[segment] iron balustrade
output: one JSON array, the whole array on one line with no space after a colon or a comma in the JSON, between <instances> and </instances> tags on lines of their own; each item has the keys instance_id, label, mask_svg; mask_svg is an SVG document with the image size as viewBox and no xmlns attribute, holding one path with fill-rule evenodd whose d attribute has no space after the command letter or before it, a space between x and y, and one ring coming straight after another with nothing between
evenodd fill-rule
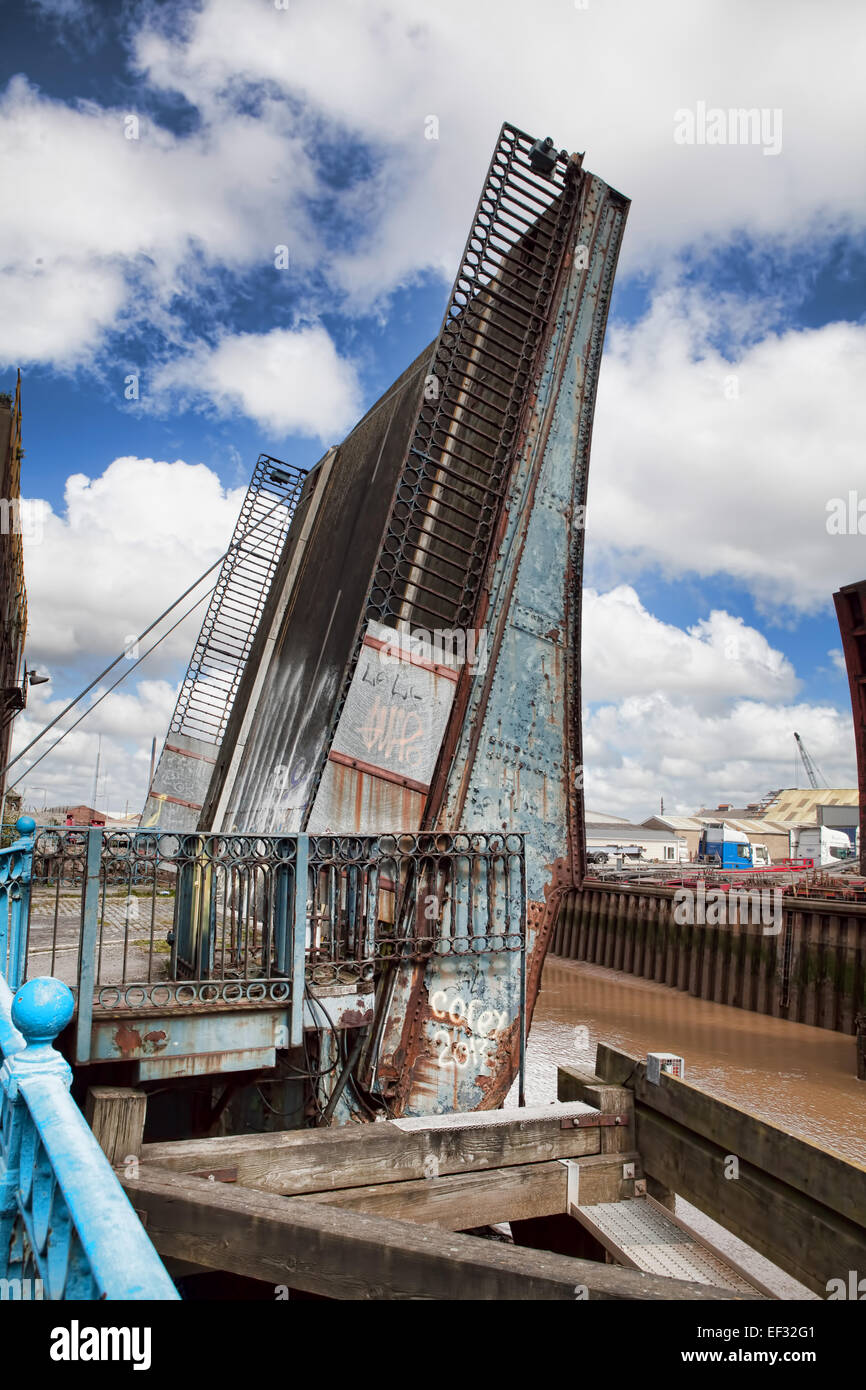
<instances>
[{"instance_id":1,"label":"iron balustrade","mask_svg":"<svg viewBox=\"0 0 866 1390\"><path fill-rule=\"evenodd\" d=\"M526 883L523 836L509 833L441 832L371 835L230 835L42 827L32 837L32 893L18 940L25 943L27 974L56 974L78 995L76 1058L88 1061L92 1018L108 1011L263 1006L289 1009L291 1047L303 1040L304 987L371 982L400 962L433 957L525 952ZM19 876L26 876L27 847L16 851Z\"/></svg>"},{"instance_id":2,"label":"iron balustrade","mask_svg":"<svg viewBox=\"0 0 866 1390\"><path fill-rule=\"evenodd\" d=\"M55 979L33 979L13 994L5 978L0 978L0 1050L4 1062L0 1071L0 1274L3 1298L174 1300L179 1296L106 1157L69 1092L72 1070L51 1044L73 1015L74 1001L70 989Z\"/></svg>"}]
</instances>

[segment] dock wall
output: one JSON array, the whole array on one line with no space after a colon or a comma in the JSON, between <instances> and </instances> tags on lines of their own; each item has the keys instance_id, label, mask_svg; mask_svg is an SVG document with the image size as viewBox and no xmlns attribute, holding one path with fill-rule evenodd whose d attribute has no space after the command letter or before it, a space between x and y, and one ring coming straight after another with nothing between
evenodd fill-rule
<instances>
[{"instance_id":1,"label":"dock wall","mask_svg":"<svg viewBox=\"0 0 866 1390\"><path fill-rule=\"evenodd\" d=\"M564 959L584 961L663 983L702 998L853 1035L856 1016L866 1005L866 906L803 898L785 899L779 931L766 930L760 923L740 922L743 904L733 904L722 922L711 925L676 921L675 888L666 886L585 885L564 898L550 946L551 954Z\"/></svg>"}]
</instances>

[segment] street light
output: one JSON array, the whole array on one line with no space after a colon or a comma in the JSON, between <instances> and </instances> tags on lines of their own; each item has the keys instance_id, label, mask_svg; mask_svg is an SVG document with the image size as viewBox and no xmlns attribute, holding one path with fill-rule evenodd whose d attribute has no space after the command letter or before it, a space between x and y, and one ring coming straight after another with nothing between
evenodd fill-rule
<instances>
[{"instance_id":1,"label":"street light","mask_svg":"<svg viewBox=\"0 0 866 1390\"><path fill-rule=\"evenodd\" d=\"M38 685L50 681L50 676L41 674L36 671L29 671L25 665L23 680L19 683L2 689L2 698L4 712L8 711L10 719L26 707L26 693L28 685Z\"/></svg>"}]
</instances>

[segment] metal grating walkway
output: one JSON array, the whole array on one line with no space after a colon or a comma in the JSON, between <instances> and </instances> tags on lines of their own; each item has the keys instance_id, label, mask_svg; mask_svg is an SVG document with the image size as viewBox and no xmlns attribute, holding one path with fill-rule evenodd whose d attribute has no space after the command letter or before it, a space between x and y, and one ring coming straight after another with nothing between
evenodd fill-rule
<instances>
[{"instance_id":1,"label":"metal grating walkway","mask_svg":"<svg viewBox=\"0 0 866 1390\"><path fill-rule=\"evenodd\" d=\"M571 1207L571 1213L611 1254L617 1262L644 1272L747 1293L754 1295L758 1286L720 1255L713 1251L675 1221L668 1212L650 1198L638 1197L630 1200Z\"/></svg>"}]
</instances>

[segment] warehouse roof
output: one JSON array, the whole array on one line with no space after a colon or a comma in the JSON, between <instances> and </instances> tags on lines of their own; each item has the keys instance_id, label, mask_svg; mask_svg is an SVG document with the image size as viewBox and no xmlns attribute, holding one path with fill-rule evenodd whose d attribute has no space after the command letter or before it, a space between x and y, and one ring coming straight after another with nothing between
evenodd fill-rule
<instances>
[{"instance_id":1,"label":"warehouse roof","mask_svg":"<svg viewBox=\"0 0 866 1390\"><path fill-rule=\"evenodd\" d=\"M703 823L695 818L686 816L665 816L655 815L646 819L641 825L651 828L667 828L671 830L680 832L693 831L699 832L703 827Z\"/></svg>"},{"instance_id":2,"label":"warehouse roof","mask_svg":"<svg viewBox=\"0 0 866 1390\"><path fill-rule=\"evenodd\" d=\"M591 838L596 841L601 839L616 840L625 838L648 841L653 840L664 841L672 838L671 832L661 828L648 828L644 826L623 822L616 824L605 822L594 824L588 821L586 825L587 838Z\"/></svg>"},{"instance_id":3,"label":"warehouse roof","mask_svg":"<svg viewBox=\"0 0 866 1390\"><path fill-rule=\"evenodd\" d=\"M652 827L667 827L674 832L701 832L707 824L723 822L738 831L748 836L758 836L770 834L789 834L791 824L765 818L736 818L727 813L718 811L691 817L677 816L656 816L648 818L643 824Z\"/></svg>"},{"instance_id":4,"label":"warehouse roof","mask_svg":"<svg viewBox=\"0 0 866 1390\"><path fill-rule=\"evenodd\" d=\"M856 788L831 789L827 788L809 789L794 789L781 790L774 800L766 807L765 816L775 819L784 819L798 824L817 825L817 807L821 805L831 805L859 807L859 794Z\"/></svg>"}]
</instances>

